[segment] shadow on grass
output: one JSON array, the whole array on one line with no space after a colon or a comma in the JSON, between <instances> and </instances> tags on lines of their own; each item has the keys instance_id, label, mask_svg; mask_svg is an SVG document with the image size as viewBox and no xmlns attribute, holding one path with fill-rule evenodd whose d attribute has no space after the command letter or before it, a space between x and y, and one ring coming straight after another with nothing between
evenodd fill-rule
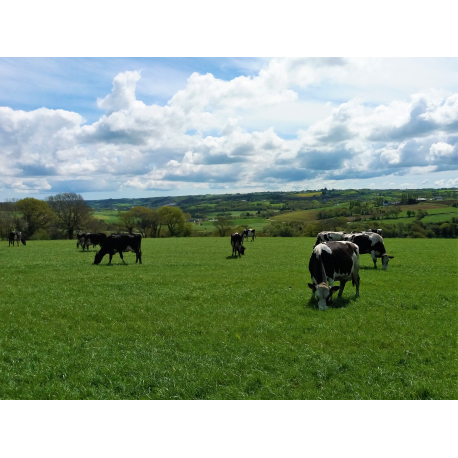
<instances>
[{"instance_id":1,"label":"shadow on grass","mask_svg":"<svg viewBox=\"0 0 458 458\"><path fill-rule=\"evenodd\" d=\"M232 256L227 256L226 259L229 260L233 259L237 259L240 257L236 255L237 256L230 255Z\"/></svg>"},{"instance_id":2,"label":"shadow on grass","mask_svg":"<svg viewBox=\"0 0 458 458\"><path fill-rule=\"evenodd\" d=\"M114 263L108 264L110 263L102 264L103 263L97 264L92 264L93 266L102 267L110 267L125 266L129 266L129 264L128 263L124 263L120 262L122 263Z\"/></svg>"},{"instance_id":3,"label":"shadow on grass","mask_svg":"<svg viewBox=\"0 0 458 458\"><path fill-rule=\"evenodd\" d=\"M345 308L349 305L359 299L354 296L350 298L339 297L341 298L333 298L333 302L332 304L328 304L328 308L331 309L336 309ZM318 310L318 302L317 298L310 297L310 298L306 305L309 308Z\"/></svg>"}]
</instances>

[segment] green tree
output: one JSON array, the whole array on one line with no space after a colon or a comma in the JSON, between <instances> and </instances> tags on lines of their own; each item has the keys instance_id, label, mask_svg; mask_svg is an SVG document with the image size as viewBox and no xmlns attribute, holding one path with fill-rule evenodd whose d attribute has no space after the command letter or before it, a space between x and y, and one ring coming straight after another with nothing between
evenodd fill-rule
<instances>
[{"instance_id":1,"label":"green tree","mask_svg":"<svg viewBox=\"0 0 458 458\"><path fill-rule=\"evenodd\" d=\"M398 216L402 211L401 207L398 205L397 205L393 207L392 211L396 219L397 217L398 219Z\"/></svg>"},{"instance_id":2,"label":"green tree","mask_svg":"<svg viewBox=\"0 0 458 458\"><path fill-rule=\"evenodd\" d=\"M147 237L152 231L153 222L159 219L157 212L153 210L143 206L136 206L131 208L128 212L124 213L120 219L129 232L132 233L133 229L136 227L143 237Z\"/></svg>"},{"instance_id":3,"label":"green tree","mask_svg":"<svg viewBox=\"0 0 458 458\"><path fill-rule=\"evenodd\" d=\"M185 217L183 211L179 207L169 206L163 206L157 210L159 214L161 223L167 226L170 236L175 236L180 234L184 228L185 221Z\"/></svg>"},{"instance_id":4,"label":"green tree","mask_svg":"<svg viewBox=\"0 0 458 458\"><path fill-rule=\"evenodd\" d=\"M132 234L134 229L136 226L136 219L134 215L129 211L124 212L120 213L119 218L119 224L121 228L123 228L129 232L129 234Z\"/></svg>"},{"instance_id":5,"label":"green tree","mask_svg":"<svg viewBox=\"0 0 458 458\"><path fill-rule=\"evenodd\" d=\"M37 230L47 227L49 223L53 221L56 217L55 213L51 209L47 202L33 198L25 198L16 202L16 207L22 214L23 219L25 220L27 224L25 232L26 239L33 236Z\"/></svg>"},{"instance_id":6,"label":"green tree","mask_svg":"<svg viewBox=\"0 0 458 458\"><path fill-rule=\"evenodd\" d=\"M229 234L233 226L233 222L228 219L229 218L222 217L218 217L218 219L213 223L217 230L220 236L223 237Z\"/></svg>"},{"instance_id":7,"label":"green tree","mask_svg":"<svg viewBox=\"0 0 458 458\"><path fill-rule=\"evenodd\" d=\"M61 193L47 198L47 202L56 215L60 226L66 233L69 239L72 239L75 232L79 230L85 230L85 227L91 218L92 210L86 203L80 194L72 193Z\"/></svg>"}]
</instances>

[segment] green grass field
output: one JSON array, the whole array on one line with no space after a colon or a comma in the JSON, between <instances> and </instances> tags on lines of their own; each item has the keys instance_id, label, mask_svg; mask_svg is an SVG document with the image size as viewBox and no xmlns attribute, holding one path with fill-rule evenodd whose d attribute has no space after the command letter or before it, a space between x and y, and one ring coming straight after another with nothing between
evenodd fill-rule
<instances>
[{"instance_id":1,"label":"green grass field","mask_svg":"<svg viewBox=\"0 0 458 458\"><path fill-rule=\"evenodd\" d=\"M93 216L98 219L102 220L107 223L115 223L119 221L119 212L116 210L106 210L102 211L94 211Z\"/></svg>"},{"instance_id":2,"label":"green grass field","mask_svg":"<svg viewBox=\"0 0 458 458\"><path fill-rule=\"evenodd\" d=\"M387 271L373 269L370 255L362 255L360 298L354 299L355 289L348 283L341 301L335 300L335 308L319 311L310 296L308 264L314 238L260 238L253 242L246 242L246 255L241 258L232 258L229 237L143 239L143 265L135 264L133 252L125 254L126 266L116 254L110 267L106 256L100 265L92 265L95 252L77 250L75 241L28 241L27 246L11 247L3 240L0 246L0 276L2 292L0 300L0 399L457 399L457 241L446 239L386 239L388 253L394 256Z\"/></svg>"}]
</instances>

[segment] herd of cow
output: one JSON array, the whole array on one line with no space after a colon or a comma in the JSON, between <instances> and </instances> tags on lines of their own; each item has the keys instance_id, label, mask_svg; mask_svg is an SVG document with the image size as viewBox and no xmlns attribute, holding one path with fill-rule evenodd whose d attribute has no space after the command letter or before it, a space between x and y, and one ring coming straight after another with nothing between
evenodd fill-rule
<instances>
[{"instance_id":1,"label":"herd of cow","mask_svg":"<svg viewBox=\"0 0 458 458\"><path fill-rule=\"evenodd\" d=\"M318 234L309 262L309 269L312 280L308 285L317 296L319 309L326 310L328 305L332 304L332 294L339 289L338 297L341 297L347 281L351 280L356 289L356 297L359 297L359 254L370 254L374 264L374 268L377 268L377 258L381 258L383 270L387 269L389 260L394 257L388 255L381 234L382 230L355 232L350 233L325 231ZM105 255L109 254L109 264L111 263L113 255L118 253L124 263L122 252L136 252L136 262L142 264L141 255L141 242L142 238L140 234L112 234L108 236L103 233L86 233L78 232L77 237L77 248L82 247L83 251L88 250L90 246L95 247L100 244L101 249L95 253L94 264L99 264ZM231 234L232 257L244 255L245 249L242 242L250 237L253 242L256 236L254 229L244 229L242 234L238 233ZM26 245L26 241L20 231L12 231L9 235L9 245L16 243ZM341 286L334 286L334 281L339 281Z\"/></svg>"},{"instance_id":2,"label":"herd of cow","mask_svg":"<svg viewBox=\"0 0 458 458\"><path fill-rule=\"evenodd\" d=\"M387 270L389 260L394 257L388 255L381 235L382 231L379 229L375 232L371 230L363 232L353 232L348 234L344 232L322 232L318 234L309 263L309 270L313 281L307 285L313 290L313 296L317 295L319 310L326 310L328 305L332 304L332 293L339 290L338 297L341 297L347 281L351 280L356 289L356 297L359 297L359 286L360 282L359 271L359 254L370 254L374 263L374 268L377 268L377 258L381 258L383 270ZM334 286L336 280L340 281L340 287Z\"/></svg>"},{"instance_id":3,"label":"herd of cow","mask_svg":"<svg viewBox=\"0 0 458 458\"><path fill-rule=\"evenodd\" d=\"M356 297L359 297L359 286L360 282L359 271L359 254L370 254L374 264L374 268L377 268L377 258L381 258L383 270L387 269L389 260L394 257L388 255L383 241L381 229L374 230L370 229L363 232L339 232L325 231L318 234L309 262L309 270L313 281L307 285L312 289L313 296L317 295L319 310L326 310L328 305L332 304L332 294L339 289L338 297L341 297L347 281L351 280L356 289ZM242 234L237 233L231 234L232 256L244 256L245 248L242 241L250 236L254 242L255 229L245 229ZM334 286L334 281L339 281L341 286Z\"/></svg>"}]
</instances>

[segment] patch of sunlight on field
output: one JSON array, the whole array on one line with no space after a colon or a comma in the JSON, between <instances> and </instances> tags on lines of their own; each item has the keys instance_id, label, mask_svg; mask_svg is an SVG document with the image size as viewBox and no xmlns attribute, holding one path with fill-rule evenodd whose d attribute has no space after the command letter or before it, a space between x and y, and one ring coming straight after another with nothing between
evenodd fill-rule
<instances>
[{"instance_id":1,"label":"patch of sunlight on field","mask_svg":"<svg viewBox=\"0 0 458 458\"><path fill-rule=\"evenodd\" d=\"M302 193L294 194L298 197L312 197L321 196L322 193L320 192L313 192L309 193Z\"/></svg>"}]
</instances>

